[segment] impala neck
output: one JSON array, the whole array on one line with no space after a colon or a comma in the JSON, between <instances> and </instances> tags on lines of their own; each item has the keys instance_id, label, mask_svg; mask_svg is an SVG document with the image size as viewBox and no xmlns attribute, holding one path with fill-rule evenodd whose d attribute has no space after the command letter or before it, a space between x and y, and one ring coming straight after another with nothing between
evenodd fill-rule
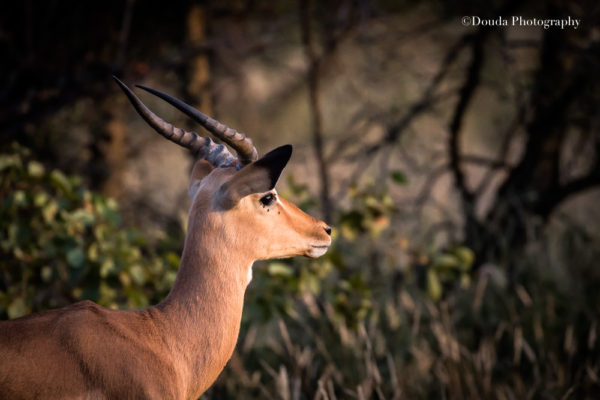
<instances>
[{"instance_id":1,"label":"impala neck","mask_svg":"<svg viewBox=\"0 0 600 400\"><path fill-rule=\"evenodd\" d=\"M165 300L155 308L160 311L170 337L175 339L170 345L179 365L190 379L186 382L196 382L199 387L187 388L190 394L198 393L206 389L217 377L233 353L239 332L245 290L248 284L248 271L254 261L237 253L231 243L224 243L202 221L191 217L178 274L173 288Z\"/></svg>"}]
</instances>

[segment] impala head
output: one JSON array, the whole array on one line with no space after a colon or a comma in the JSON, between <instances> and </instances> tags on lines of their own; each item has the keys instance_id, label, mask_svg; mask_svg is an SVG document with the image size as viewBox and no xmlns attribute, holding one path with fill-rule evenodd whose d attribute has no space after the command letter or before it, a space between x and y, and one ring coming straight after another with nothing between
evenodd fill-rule
<instances>
[{"instance_id":1,"label":"impala head","mask_svg":"<svg viewBox=\"0 0 600 400\"><path fill-rule=\"evenodd\" d=\"M198 122L215 136L235 150L237 157L233 156L224 145L217 145L209 137L201 137L196 133L183 130L161 119L149 110L126 85L115 77L116 81L123 90L138 112L156 131L170 140L193 151L197 158L192 171L189 191L192 201L190 216L190 225L199 224L205 229L209 229L216 240L223 241L232 248L243 253L253 260L299 256L318 257L325 253L331 242L331 230L325 223L310 216L291 203L279 197L274 187L292 154L292 145L278 147L260 158L251 140L241 133L229 128L177 99L153 89L137 86L168 102Z\"/></svg>"}]
</instances>

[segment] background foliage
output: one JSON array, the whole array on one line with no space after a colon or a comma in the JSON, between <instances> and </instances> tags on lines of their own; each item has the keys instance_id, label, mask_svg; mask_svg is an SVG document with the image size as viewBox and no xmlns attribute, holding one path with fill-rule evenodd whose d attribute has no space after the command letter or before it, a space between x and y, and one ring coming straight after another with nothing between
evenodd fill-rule
<instances>
[{"instance_id":1,"label":"background foliage","mask_svg":"<svg viewBox=\"0 0 600 400\"><path fill-rule=\"evenodd\" d=\"M1 260L0 313L3 317L15 318L34 311L65 306L77 300L91 299L106 307L144 307L163 298L174 282L179 259L177 248L170 250L165 239L150 246L146 238L131 230L124 230L116 202L83 187L79 178L66 176L58 170L47 171L43 165L31 159L29 151L15 144L12 153L0 155L0 162L2 206L0 210L0 226Z\"/></svg>"},{"instance_id":2,"label":"background foliage","mask_svg":"<svg viewBox=\"0 0 600 400\"><path fill-rule=\"evenodd\" d=\"M372 188L354 191L349 208L340 213L334 234L335 244L325 257L315 261L300 259L270 262L255 267L255 277L249 289L238 349L225 372L204 398L407 398L546 398L590 396L598 390L597 375L600 353L597 341L599 295L594 288L575 299L560 292L555 283L539 271L536 259L519 262L517 284L508 284L503 270L472 272L473 253L467 248L431 249L417 254L404 237L397 237L387 220L399 213L386 193L374 194ZM62 306L78 300L91 299L107 307L142 307L164 298L174 280L182 238L154 238L152 246L140 233L123 229L116 202L83 187L77 178L66 176L58 170L47 171L43 165L31 159L30 152L15 144L12 153L0 155L2 206L0 311L4 317L14 318L33 311ZM409 255L405 265L386 255L381 243L395 242ZM287 196L307 200L306 187L293 183Z\"/></svg>"},{"instance_id":3,"label":"background foliage","mask_svg":"<svg viewBox=\"0 0 600 400\"><path fill-rule=\"evenodd\" d=\"M302 258L257 263L247 292L240 338L231 362L203 399L243 398L278 399L467 399L593 399L600 391L599 308L600 215L598 208L600 178L599 6L593 2L571 0L470 2L341 0L331 1L180 1L167 6L162 1L39 2L8 2L0 16L0 51L4 72L0 77L0 318L6 319L87 299L112 308L140 308L164 299L174 280L185 233L186 185L190 157L149 131L110 80L111 74L169 92L251 135L261 152L287 141L295 145L294 157L280 185L280 194L333 225L334 244L326 255L314 261ZM501 15L582 19L579 29L466 27L459 24L463 15L494 19ZM147 103L167 120L192 129L169 108L151 100Z\"/></svg>"}]
</instances>

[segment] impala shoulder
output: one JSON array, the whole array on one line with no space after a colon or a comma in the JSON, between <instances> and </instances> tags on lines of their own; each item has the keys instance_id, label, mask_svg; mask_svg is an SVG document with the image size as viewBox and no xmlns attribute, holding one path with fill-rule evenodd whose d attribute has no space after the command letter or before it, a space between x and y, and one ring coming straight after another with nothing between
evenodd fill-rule
<instances>
[{"instance_id":1,"label":"impala shoulder","mask_svg":"<svg viewBox=\"0 0 600 400\"><path fill-rule=\"evenodd\" d=\"M90 300L85 300L75 303L68 307L72 307L73 309L77 309L90 311L96 313L103 311L101 310L106 310L105 308L97 304Z\"/></svg>"},{"instance_id":2,"label":"impala shoulder","mask_svg":"<svg viewBox=\"0 0 600 400\"><path fill-rule=\"evenodd\" d=\"M93 319L97 317L103 318L109 310L89 300L84 300L66 307L60 310L64 310L61 316L63 318L77 320L86 320Z\"/></svg>"},{"instance_id":3,"label":"impala shoulder","mask_svg":"<svg viewBox=\"0 0 600 400\"><path fill-rule=\"evenodd\" d=\"M55 320L55 326L61 330L65 334L80 334L83 330L90 334L97 334L102 327L106 323L108 314L111 310L106 309L91 301L86 300L68 306L58 310Z\"/></svg>"}]
</instances>

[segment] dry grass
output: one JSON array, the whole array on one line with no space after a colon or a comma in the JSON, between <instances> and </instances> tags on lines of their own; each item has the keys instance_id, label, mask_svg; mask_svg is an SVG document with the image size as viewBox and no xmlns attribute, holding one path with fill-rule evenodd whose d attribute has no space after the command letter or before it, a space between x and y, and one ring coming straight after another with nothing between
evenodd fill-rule
<instances>
[{"instance_id":1,"label":"dry grass","mask_svg":"<svg viewBox=\"0 0 600 400\"><path fill-rule=\"evenodd\" d=\"M324 298L305 293L296 302L291 316L265 323L246 323L235 355L219 380L204 399L249 398L296 400L303 399L524 399L592 399L600 392L600 354L597 341L598 315L560 295L552 285L536 282L527 289L523 284L501 289L483 275L468 289L456 289L442 301L434 302L421 291L410 285L396 292L382 290L372 293L373 306L365 319L350 328L331 303Z\"/></svg>"}]
</instances>

